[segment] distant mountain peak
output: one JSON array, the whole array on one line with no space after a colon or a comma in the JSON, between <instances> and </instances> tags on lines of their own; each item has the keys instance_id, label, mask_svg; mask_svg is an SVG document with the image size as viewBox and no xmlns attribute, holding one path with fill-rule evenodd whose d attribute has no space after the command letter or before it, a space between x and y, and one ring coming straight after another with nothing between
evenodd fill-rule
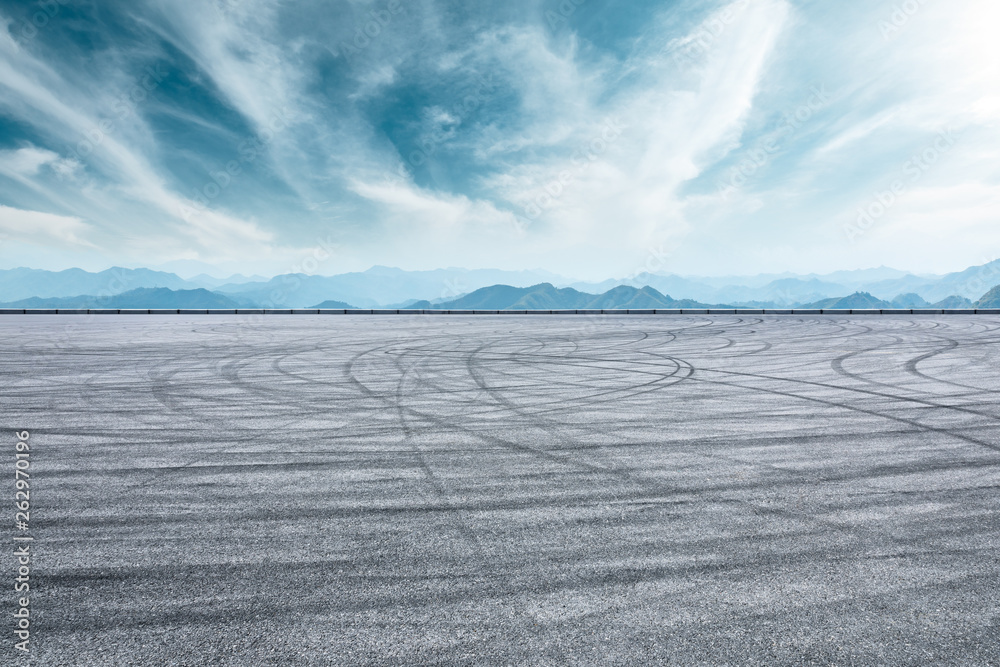
<instances>
[{"instance_id":1,"label":"distant mountain peak","mask_svg":"<svg viewBox=\"0 0 1000 667\"><path fill-rule=\"evenodd\" d=\"M238 304L224 295L201 288L186 290L172 290L168 288L139 288L110 296L88 295L46 298L33 297L1 305L5 307L24 308L68 308L151 309L235 309Z\"/></svg>"},{"instance_id":2,"label":"distant mountain peak","mask_svg":"<svg viewBox=\"0 0 1000 667\"><path fill-rule=\"evenodd\" d=\"M208 272L187 280L159 269L113 267L97 273L77 268L51 271L22 267L0 271L0 301L11 302L32 298L61 299L77 295L122 293L141 288L166 288L176 291L202 288L220 293L243 307L305 308L328 301L353 304L362 308L399 307L388 304L410 304L420 301L436 304L467 302L478 290L489 289L482 303L503 303L520 308L569 308L602 307L656 308L695 307L699 304L732 304L754 308L793 307L824 303L828 307L838 302L866 304L887 303L898 308L923 307L930 303L969 303L983 296L983 290L1000 281L1000 260L943 276L922 277L885 267L817 275L771 274L749 277L684 278L675 274L650 274L640 283L628 280L608 280L598 283L572 282L548 272L458 268L412 271L377 264L366 271L332 275L288 274L271 277L233 275L228 278L213 278ZM209 265L195 262L190 267L213 269Z\"/></svg>"},{"instance_id":3,"label":"distant mountain peak","mask_svg":"<svg viewBox=\"0 0 1000 667\"><path fill-rule=\"evenodd\" d=\"M976 305L979 308L1000 308L1000 284L991 289L979 299Z\"/></svg>"}]
</instances>

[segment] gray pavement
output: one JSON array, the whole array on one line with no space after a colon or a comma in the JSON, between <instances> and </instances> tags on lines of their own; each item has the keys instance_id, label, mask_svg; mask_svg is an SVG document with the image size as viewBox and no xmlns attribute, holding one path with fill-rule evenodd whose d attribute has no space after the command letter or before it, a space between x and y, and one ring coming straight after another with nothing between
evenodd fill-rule
<instances>
[{"instance_id":1,"label":"gray pavement","mask_svg":"<svg viewBox=\"0 0 1000 667\"><path fill-rule=\"evenodd\" d=\"M426 316L11 316L0 317L0 361L7 488L13 495L13 430L31 432L32 665L696 664L715 665L1000 665L1000 317ZM13 659L13 621L6 612L3 653ZM12 591L15 563L9 555L2 565Z\"/></svg>"}]
</instances>

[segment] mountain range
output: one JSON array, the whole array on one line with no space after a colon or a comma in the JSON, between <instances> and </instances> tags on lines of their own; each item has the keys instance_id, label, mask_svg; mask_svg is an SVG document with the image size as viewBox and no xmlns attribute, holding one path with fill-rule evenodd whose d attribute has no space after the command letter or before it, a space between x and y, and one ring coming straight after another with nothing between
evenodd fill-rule
<instances>
[{"instance_id":1,"label":"mountain range","mask_svg":"<svg viewBox=\"0 0 1000 667\"><path fill-rule=\"evenodd\" d=\"M695 307L721 303L729 307L766 308L804 307L831 303L865 293L886 307L962 307L971 303L1000 282L1000 260L941 276L920 276L885 267L820 275L766 274L751 276L693 277L647 274L641 280L621 279L592 283L575 281L543 271L470 270L454 268L429 271L411 271L377 266L365 271L328 276L287 274L271 277L233 275L225 279L204 274L183 278L173 273L142 268L113 268L99 272L71 269L56 272L25 268L0 270L0 301L11 307L76 307L83 303L112 307L110 298L134 292L143 307L308 308L329 302L339 304L326 307L391 308L544 308L592 308ZM173 296L163 292L135 292L142 289L165 289L182 294Z\"/></svg>"},{"instance_id":2,"label":"mountain range","mask_svg":"<svg viewBox=\"0 0 1000 667\"><path fill-rule=\"evenodd\" d=\"M0 305L9 308L42 309L232 309L239 307L237 303L224 295L200 288L192 290L172 290L168 288L140 288L111 296L81 295L70 297L51 297L47 298L33 297Z\"/></svg>"},{"instance_id":3,"label":"mountain range","mask_svg":"<svg viewBox=\"0 0 1000 667\"><path fill-rule=\"evenodd\" d=\"M993 288L977 302L977 307L982 308L1000 308L1000 285Z\"/></svg>"},{"instance_id":4,"label":"mountain range","mask_svg":"<svg viewBox=\"0 0 1000 667\"><path fill-rule=\"evenodd\" d=\"M866 292L857 292L846 297L826 299L799 306L804 309L917 309L921 308L942 309L965 309L977 307L975 303L963 297L952 296L935 303L929 303L918 295L912 293L901 295L890 301L881 300Z\"/></svg>"},{"instance_id":5,"label":"mountain range","mask_svg":"<svg viewBox=\"0 0 1000 667\"><path fill-rule=\"evenodd\" d=\"M650 287L617 286L602 294L585 293L572 288L557 288L548 282L524 288L502 285L486 287L454 300L433 304L428 301L419 301L409 304L410 309L435 310L572 310L733 308L733 304L707 304L688 299L677 300ZM74 297L30 298L0 305L4 307L81 309L86 308L134 309L230 309L246 307L223 294L202 289L188 290L171 290L167 288L141 288L112 296L81 295ZM977 307L987 308L1000 307L1000 285L988 293L976 304L962 297L955 296L935 304L928 304L916 294L902 295L891 302L881 300L862 291L846 297L827 299L800 306L805 308L840 309L872 309L928 307L954 309ZM340 301L328 300L310 307L322 309L354 309L352 305Z\"/></svg>"},{"instance_id":6,"label":"mountain range","mask_svg":"<svg viewBox=\"0 0 1000 667\"><path fill-rule=\"evenodd\" d=\"M496 285L479 289L458 299L437 304L424 301L411 304L409 308L420 309L468 310L527 310L580 309L642 309L707 308L708 305L687 299L676 300L648 286L640 288L625 286L615 287L602 294L590 294L571 288L557 288L548 282L525 288L519 288L506 285Z\"/></svg>"}]
</instances>

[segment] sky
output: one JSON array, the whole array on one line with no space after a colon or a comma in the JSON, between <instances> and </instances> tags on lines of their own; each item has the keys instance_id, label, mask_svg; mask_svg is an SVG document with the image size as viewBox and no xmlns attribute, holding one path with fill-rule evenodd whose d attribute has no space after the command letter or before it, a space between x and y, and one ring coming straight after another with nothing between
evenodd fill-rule
<instances>
[{"instance_id":1,"label":"sky","mask_svg":"<svg viewBox=\"0 0 1000 667\"><path fill-rule=\"evenodd\" d=\"M737 0L730 2L682 0L479 0L132 0L0 2L0 268L99 269L116 266L203 269L214 274L342 273L384 264L413 270L445 267L538 269L589 281L648 272L695 275L824 272L886 265L923 274L959 270L1000 257L1000 39L1000 5L993 0Z\"/></svg>"}]
</instances>

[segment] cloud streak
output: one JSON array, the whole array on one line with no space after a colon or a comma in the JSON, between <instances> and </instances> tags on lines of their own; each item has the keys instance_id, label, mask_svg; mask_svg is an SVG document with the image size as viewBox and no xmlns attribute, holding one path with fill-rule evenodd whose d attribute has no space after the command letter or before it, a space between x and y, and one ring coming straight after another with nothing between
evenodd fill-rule
<instances>
[{"instance_id":1,"label":"cloud streak","mask_svg":"<svg viewBox=\"0 0 1000 667\"><path fill-rule=\"evenodd\" d=\"M22 210L0 205L0 229L6 238L37 243L90 248L95 248L94 244L82 238L90 232L90 226L77 218L56 215L42 212Z\"/></svg>"},{"instance_id":2,"label":"cloud streak","mask_svg":"<svg viewBox=\"0 0 1000 667\"><path fill-rule=\"evenodd\" d=\"M989 238L996 155L1000 53L988 27L1000 11L984 1L927 2L886 29L893 7L853 0L830 10L794 0L639 2L623 8L595 2L514 1L501 7L431 0L376 2L150 0L106 3L100 8L69 1L27 40L32 8L0 1L0 199L4 230L29 225L0 250L0 264L45 263L48 242L79 249L57 258L92 267L196 259L243 272L284 271L321 239L334 241L339 253L325 268L333 272L389 263L413 269L456 265L546 269L590 279L633 274L655 249L667 270L694 273L852 268L894 262L917 271L948 270L974 262L956 238L924 246L915 237L960 215L964 238ZM929 171L907 200L935 200L922 214L901 203L863 242L848 242L842 230L913 154L945 127L967 136L947 154L947 166Z\"/></svg>"}]
</instances>

